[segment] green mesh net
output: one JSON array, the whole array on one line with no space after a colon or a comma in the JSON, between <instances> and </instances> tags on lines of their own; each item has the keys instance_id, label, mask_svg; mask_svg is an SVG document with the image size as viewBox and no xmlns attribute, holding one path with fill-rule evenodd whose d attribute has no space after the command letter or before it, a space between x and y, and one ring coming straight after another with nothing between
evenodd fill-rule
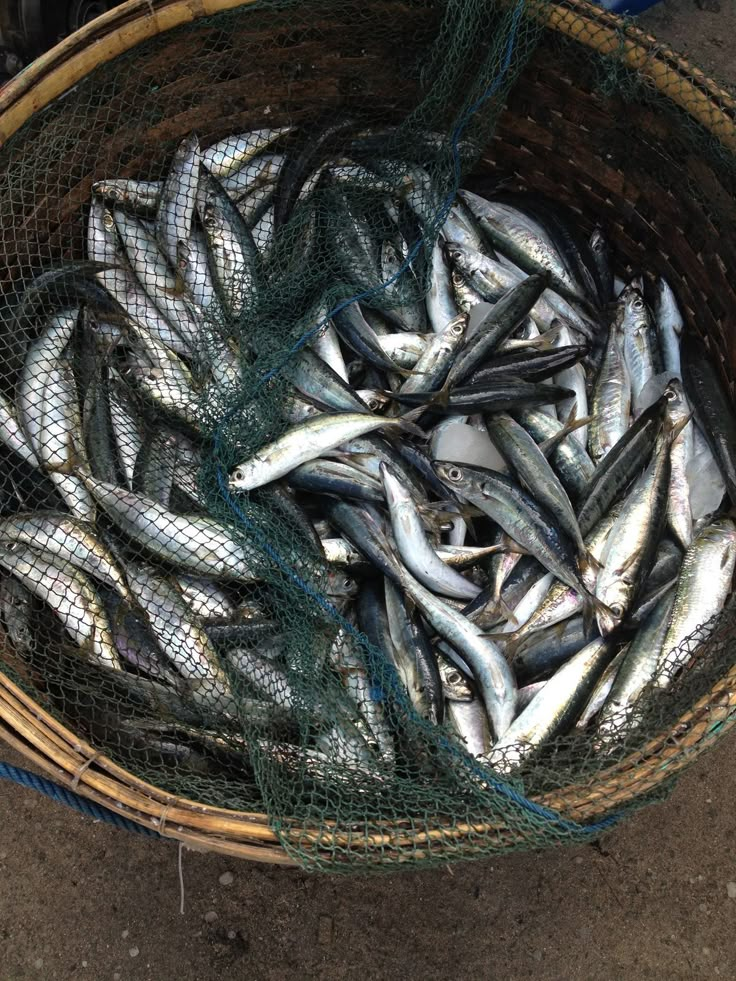
<instances>
[{"instance_id":1,"label":"green mesh net","mask_svg":"<svg viewBox=\"0 0 736 981\"><path fill-rule=\"evenodd\" d=\"M326 560L318 532L322 506L280 481L241 495L228 489L228 474L294 425L294 364L304 348L335 343L329 320L358 297L377 326L417 317L415 333L425 331L433 248L459 187L537 191L570 206L586 235L600 222L612 239L617 274L660 273L671 279L690 326L703 334L726 380L734 358L723 327L736 302L725 280L736 263L730 232L736 176L731 152L686 103L662 96L626 61L628 40L607 14L593 14L582 41L558 25L576 9L531 2L330 3L259 2L169 31L99 68L24 125L0 150L0 232L7 261L1 277L0 393L10 407L23 405L47 454L40 466L5 439L0 503L5 576L0 594L4 670L47 709L119 763L158 787L204 803L265 813L287 851L307 868L339 871L451 860L505 850L587 840L634 808L665 792L683 760L730 723L727 675L732 666L732 606L688 642L698 657L672 688L645 698L638 720L603 751L584 729L554 740L505 777L468 754L449 721L423 717L382 648L371 598L376 573L364 561L349 570ZM202 294L187 251L180 277L178 241L161 264L154 222L176 152L192 133L206 150L232 135L241 168L222 163L218 175L230 202L214 197L196 235L217 235L222 208L234 207L251 234L257 260L240 270L226 241L219 258L236 283L229 296ZM130 317L155 325L160 345L143 350L131 340ZM698 78L681 77L681 95L695 82L716 116L727 108ZM111 231L137 258L125 271L105 234ZM390 243L376 261L355 237ZM360 390L376 388L369 374L349 379ZM148 516L135 509L142 497L159 504ZM248 193L239 197L239 179L250 166ZM71 430L71 442L38 435Z\"/></svg>"}]
</instances>

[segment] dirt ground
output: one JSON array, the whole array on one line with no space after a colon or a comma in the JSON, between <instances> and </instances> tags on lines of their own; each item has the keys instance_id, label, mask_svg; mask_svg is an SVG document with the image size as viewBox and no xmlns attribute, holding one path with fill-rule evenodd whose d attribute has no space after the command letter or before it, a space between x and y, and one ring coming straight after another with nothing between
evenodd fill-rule
<instances>
[{"instance_id":1,"label":"dirt ground","mask_svg":"<svg viewBox=\"0 0 736 981\"><path fill-rule=\"evenodd\" d=\"M689 771L669 801L640 813L594 846L486 860L480 863L379 878L328 879L191 852L183 852L184 910L181 914L177 845L138 837L92 821L11 784L0 786L0 981L88 979L97 981L206 981L224 976L260 979L408 979L491 978L580 981L736 977L736 769L733 764L734 739L728 739ZM736 31L736 1L720 0L721 12L701 11L692 0L668 0L642 19L645 28L679 49L723 81L736 84L736 59L730 52ZM4 751L3 758L22 764L13 754Z\"/></svg>"}]
</instances>

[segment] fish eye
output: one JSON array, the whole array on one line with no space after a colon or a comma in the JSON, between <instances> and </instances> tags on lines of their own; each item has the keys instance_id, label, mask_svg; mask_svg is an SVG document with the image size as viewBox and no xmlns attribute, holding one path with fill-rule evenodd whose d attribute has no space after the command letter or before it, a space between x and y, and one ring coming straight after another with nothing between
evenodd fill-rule
<instances>
[{"instance_id":1,"label":"fish eye","mask_svg":"<svg viewBox=\"0 0 736 981\"><path fill-rule=\"evenodd\" d=\"M345 577L342 584L344 589L349 590L354 586L354 580L349 577Z\"/></svg>"},{"instance_id":2,"label":"fish eye","mask_svg":"<svg viewBox=\"0 0 736 981\"><path fill-rule=\"evenodd\" d=\"M610 605L609 608L611 613L614 617L619 618L623 615L623 609L621 605L617 603Z\"/></svg>"},{"instance_id":3,"label":"fish eye","mask_svg":"<svg viewBox=\"0 0 736 981\"><path fill-rule=\"evenodd\" d=\"M455 336L461 336L464 332L464 323L458 322L453 325L451 329L451 333Z\"/></svg>"},{"instance_id":4,"label":"fish eye","mask_svg":"<svg viewBox=\"0 0 736 981\"><path fill-rule=\"evenodd\" d=\"M448 676L448 682L451 684L457 684L461 681L461 677L458 671L452 671Z\"/></svg>"},{"instance_id":5,"label":"fish eye","mask_svg":"<svg viewBox=\"0 0 736 981\"><path fill-rule=\"evenodd\" d=\"M243 470L239 469L235 471L234 476L236 480L243 480L245 476Z\"/></svg>"},{"instance_id":6,"label":"fish eye","mask_svg":"<svg viewBox=\"0 0 736 981\"><path fill-rule=\"evenodd\" d=\"M644 302L641 297L637 296L632 302L632 306L635 311L640 311L644 309Z\"/></svg>"},{"instance_id":7,"label":"fish eye","mask_svg":"<svg viewBox=\"0 0 736 981\"><path fill-rule=\"evenodd\" d=\"M380 404L378 400L374 398L370 398L368 402L368 407L374 411L378 409Z\"/></svg>"},{"instance_id":8,"label":"fish eye","mask_svg":"<svg viewBox=\"0 0 736 981\"><path fill-rule=\"evenodd\" d=\"M677 396L676 392L673 388L669 387L665 390L665 396L668 401L672 401L676 400Z\"/></svg>"},{"instance_id":9,"label":"fish eye","mask_svg":"<svg viewBox=\"0 0 736 981\"><path fill-rule=\"evenodd\" d=\"M458 482L462 479L463 475L462 470L457 467L449 467L446 471L446 475L448 479L454 482Z\"/></svg>"}]
</instances>

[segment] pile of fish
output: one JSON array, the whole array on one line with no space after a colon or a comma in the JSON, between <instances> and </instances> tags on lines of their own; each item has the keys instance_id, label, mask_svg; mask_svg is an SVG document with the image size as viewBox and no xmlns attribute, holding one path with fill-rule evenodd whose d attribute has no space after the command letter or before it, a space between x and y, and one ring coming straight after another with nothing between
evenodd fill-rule
<instances>
[{"instance_id":1,"label":"pile of fish","mask_svg":"<svg viewBox=\"0 0 736 981\"><path fill-rule=\"evenodd\" d=\"M30 339L0 405L6 477L0 509L0 612L11 651L45 675L55 656L38 639L50 620L74 653L75 677L93 691L97 679L136 707L117 716L121 736L182 766L210 772L222 764L243 715L262 723L261 751L285 758L296 745L317 772L329 763L366 772L396 765L403 745L388 700L354 641L359 632L382 654L414 710L488 765L506 773L577 727L602 755L641 723L643 706L690 665L689 635L724 610L736 561L736 526L725 510L736 500L736 427L731 406L702 343L686 333L673 291L662 277L617 280L603 229L584 238L571 212L533 194L459 192L430 255L414 248L432 181L419 167L379 160L375 139L346 132L339 156L331 138L300 142L298 133L285 129L244 133L203 149L194 136L181 142L163 182L112 178L93 185L86 261L40 275L20 300L17 321ZM208 512L200 474L207 447L200 418L205 392L237 388L243 366L257 358L236 329L260 283L268 289L269 257L281 226L326 186L334 206L334 254L356 295L380 282L389 284L374 301L345 304L283 368L290 387L282 428L226 475L233 501L265 490L328 569L328 597L336 616L327 659L313 670L331 701L315 713L308 747L293 723L301 680L257 572L264 560L256 545ZM356 206L356 187L382 206L382 219ZM316 246L307 235L305 263ZM197 728L198 709L210 722Z\"/></svg>"}]
</instances>

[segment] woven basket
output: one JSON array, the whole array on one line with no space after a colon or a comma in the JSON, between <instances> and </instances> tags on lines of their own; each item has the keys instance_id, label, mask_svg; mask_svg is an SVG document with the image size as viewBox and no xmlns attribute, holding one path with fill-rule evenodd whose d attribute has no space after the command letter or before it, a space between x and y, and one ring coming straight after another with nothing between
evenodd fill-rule
<instances>
[{"instance_id":1,"label":"woven basket","mask_svg":"<svg viewBox=\"0 0 736 981\"><path fill-rule=\"evenodd\" d=\"M736 320L736 287L727 270L736 270L736 240L725 241L709 219L709 210L686 193L686 181L696 181L715 213L736 215L736 207L703 157L682 159L683 193L674 197L651 176L660 164L656 148L671 145L686 113L732 153L736 153L736 102L701 73L631 26L621 38L621 21L585 3L571 0L564 6L545 7L546 36L563 35L592 50L616 56L620 64L635 69L681 114L655 112L650 103L606 98L594 86L583 57L562 65L549 44L541 44L515 88L474 181L480 189L495 171L570 204L589 227L595 216L606 226L616 250L637 268L640 258L675 284L688 321L710 345L727 381L736 375L736 347L725 333ZM291 834L287 823L277 835L263 814L221 809L174 796L135 777L66 728L0 672L0 733L7 743L59 783L129 818L194 847L276 864L295 864L280 843ZM186 76L187 45L196 44L196 22L206 16L244 5L242 0L130 0L50 50L11 83L0 96L0 142L4 142L33 116L97 67L174 27L193 22L191 38L178 32L155 51L162 66L182 65L181 84L197 84ZM590 822L653 791L691 761L736 720L736 666L671 727L654 737L641 752L579 783L536 798L537 802L581 823ZM186 112L151 129L150 139L182 137L196 126L201 138L214 138L249 127L243 79L229 76L226 85L203 90L196 119ZM356 75L356 57L334 57L346 42L340 27L320 19L319 44L304 38L303 48L285 46L272 54L285 62L307 56L332 83L322 92L305 82L292 115L308 114L316 98L323 109ZM418 834L409 818L370 837L377 863L386 849L392 862L422 858L428 846L451 840L453 857L474 852L474 834L491 828L455 826ZM396 52L370 51L371 99L381 95L398 111L412 99L411 87L402 83ZM36 205L47 214L51 247L61 239L64 222L75 220L94 180L105 174L83 174L74 192L60 200L40 199ZM611 157L609 136L622 112L633 114L642 137L620 168ZM247 93L278 108L280 88L294 99L295 80L289 71L262 72L267 92L252 93L253 75L249 76ZM354 837L330 832L328 821L312 835L312 848L364 848ZM380 6L393 18L422 17L422 8L385 0ZM511 831L492 828L500 840L515 844ZM5 265L12 270L14 257L6 241ZM292 832L305 847L304 828Z\"/></svg>"}]
</instances>

